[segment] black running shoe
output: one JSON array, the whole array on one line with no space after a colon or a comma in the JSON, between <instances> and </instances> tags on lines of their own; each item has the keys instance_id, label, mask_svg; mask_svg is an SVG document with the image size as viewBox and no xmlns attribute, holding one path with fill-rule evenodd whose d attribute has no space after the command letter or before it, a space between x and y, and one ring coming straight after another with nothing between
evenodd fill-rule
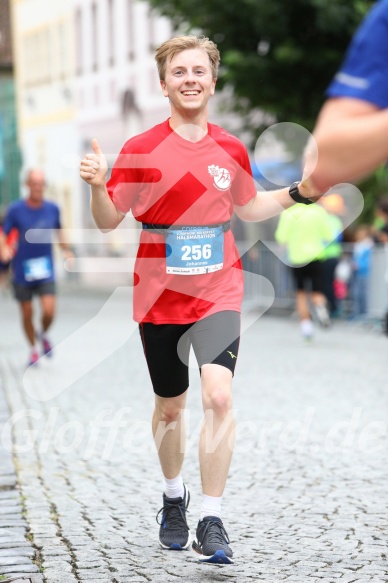
<instances>
[{"instance_id":1,"label":"black running shoe","mask_svg":"<svg viewBox=\"0 0 388 583\"><path fill-rule=\"evenodd\" d=\"M227 564L233 564L233 552L229 545L229 539L221 519L213 516L206 516L204 519L199 521L196 532L197 541L193 541L192 549L200 555L199 561L204 563Z\"/></svg>"},{"instance_id":2,"label":"black running shoe","mask_svg":"<svg viewBox=\"0 0 388 583\"><path fill-rule=\"evenodd\" d=\"M159 541L162 548L172 550L184 550L188 548L191 541L189 528L186 519L186 511L189 505L190 495L184 486L184 497L169 498L163 493L163 506L156 516L156 521L160 524L159 535ZM159 514L162 514L161 521L159 519Z\"/></svg>"}]
</instances>

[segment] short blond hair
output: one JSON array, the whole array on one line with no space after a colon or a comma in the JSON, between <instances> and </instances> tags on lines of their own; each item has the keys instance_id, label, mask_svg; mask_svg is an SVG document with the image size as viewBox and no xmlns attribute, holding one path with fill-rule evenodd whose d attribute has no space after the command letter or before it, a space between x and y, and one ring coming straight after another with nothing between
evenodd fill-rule
<instances>
[{"instance_id":1,"label":"short blond hair","mask_svg":"<svg viewBox=\"0 0 388 583\"><path fill-rule=\"evenodd\" d=\"M200 49L208 55L210 61L213 80L216 80L218 76L218 68L220 61L220 54L216 44L208 38L204 36L187 35L175 37L164 42L156 51L155 56L160 80L165 80L166 66L168 61L169 61L177 54L185 50L192 49Z\"/></svg>"}]
</instances>

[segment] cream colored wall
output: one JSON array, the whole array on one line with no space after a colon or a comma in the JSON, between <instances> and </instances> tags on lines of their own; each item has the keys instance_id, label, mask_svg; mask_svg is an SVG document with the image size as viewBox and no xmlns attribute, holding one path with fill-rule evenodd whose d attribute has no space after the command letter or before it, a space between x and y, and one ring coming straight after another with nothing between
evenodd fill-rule
<instances>
[{"instance_id":1,"label":"cream colored wall","mask_svg":"<svg viewBox=\"0 0 388 583\"><path fill-rule=\"evenodd\" d=\"M15 68L19 143L21 148L23 161L23 173L27 168L38 167L44 170L49 185L48 196L62 206L63 222L66 227L78 225L79 183L78 169L74 163L72 168L66 161L72 155L77 156L79 139L75 121L76 115L74 81L75 75L75 52L73 6L72 2L58 2L50 0L11 0L11 6Z\"/></svg>"}]
</instances>

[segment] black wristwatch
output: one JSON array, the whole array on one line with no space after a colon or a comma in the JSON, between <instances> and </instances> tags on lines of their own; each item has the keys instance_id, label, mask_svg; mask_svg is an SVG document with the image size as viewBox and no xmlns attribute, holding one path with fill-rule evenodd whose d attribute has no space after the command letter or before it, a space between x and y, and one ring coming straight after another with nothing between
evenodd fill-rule
<instances>
[{"instance_id":1,"label":"black wristwatch","mask_svg":"<svg viewBox=\"0 0 388 583\"><path fill-rule=\"evenodd\" d=\"M314 204L314 201L308 198L302 196L299 191L298 186L301 182L296 182L292 183L289 189L289 194L291 197L295 202L307 205Z\"/></svg>"}]
</instances>

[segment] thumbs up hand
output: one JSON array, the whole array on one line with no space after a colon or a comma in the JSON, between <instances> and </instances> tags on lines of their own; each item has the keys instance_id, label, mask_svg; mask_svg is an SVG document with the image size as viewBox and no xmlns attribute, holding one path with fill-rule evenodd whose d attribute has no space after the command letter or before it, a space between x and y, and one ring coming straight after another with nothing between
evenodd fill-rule
<instances>
[{"instance_id":1,"label":"thumbs up hand","mask_svg":"<svg viewBox=\"0 0 388 583\"><path fill-rule=\"evenodd\" d=\"M84 181L93 186L104 186L106 181L106 176L108 168L105 156L103 154L98 143L97 139L93 138L92 142L93 153L87 153L81 162L80 169L80 176Z\"/></svg>"}]
</instances>

